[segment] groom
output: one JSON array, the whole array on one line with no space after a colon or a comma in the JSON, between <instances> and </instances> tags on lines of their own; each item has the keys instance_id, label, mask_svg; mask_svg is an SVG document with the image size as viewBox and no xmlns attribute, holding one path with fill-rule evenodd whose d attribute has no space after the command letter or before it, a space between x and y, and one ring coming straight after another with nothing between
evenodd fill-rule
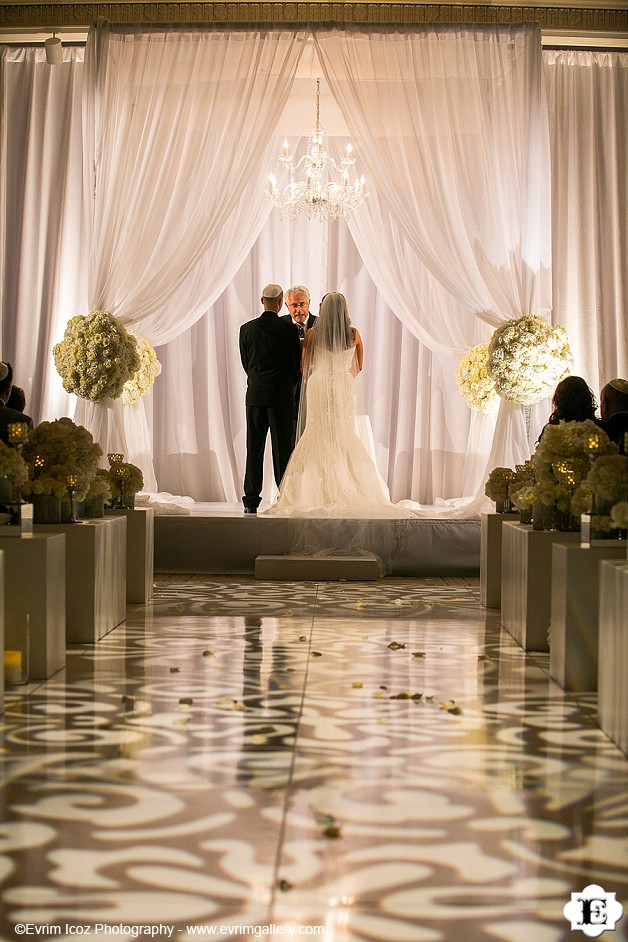
<instances>
[{"instance_id":1,"label":"groom","mask_svg":"<svg viewBox=\"0 0 628 942\"><path fill-rule=\"evenodd\" d=\"M261 300L264 310L260 316L242 325L240 329L239 345L242 364L247 375L246 408L247 438L243 504L245 513L255 514L261 500L264 454L267 437L270 430L275 480L278 486L285 471L293 446L294 390L300 379L300 367L301 351L298 332L294 326L278 316L283 304L283 291L279 285L269 284L263 288Z\"/></svg>"}]
</instances>

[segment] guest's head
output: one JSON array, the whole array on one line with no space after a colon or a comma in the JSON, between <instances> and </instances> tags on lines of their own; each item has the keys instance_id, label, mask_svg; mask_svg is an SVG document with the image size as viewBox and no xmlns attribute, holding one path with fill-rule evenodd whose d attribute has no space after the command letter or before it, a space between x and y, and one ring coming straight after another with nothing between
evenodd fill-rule
<instances>
[{"instance_id":1,"label":"guest's head","mask_svg":"<svg viewBox=\"0 0 628 942\"><path fill-rule=\"evenodd\" d=\"M554 392L552 399L553 410L549 419L549 424L557 424L562 421L566 422L591 420L596 417L597 402L592 391L582 377L576 376L569 376L559 382Z\"/></svg>"},{"instance_id":2,"label":"guest's head","mask_svg":"<svg viewBox=\"0 0 628 942\"><path fill-rule=\"evenodd\" d=\"M6 402L7 407L21 412L25 412L26 402L26 398L24 390L20 386L13 385L9 396Z\"/></svg>"},{"instance_id":3,"label":"guest's head","mask_svg":"<svg viewBox=\"0 0 628 942\"><path fill-rule=\"evenodd\" d=\"M304 324L307 320L309 315L310 297L310 293L308 289L301 285L295 285L286 291L286 305L293 321L300 324Z\"/></svg>"},{"instance_id":4,"label":"guest's head","mask_svg":"<svg viewBox=\"0 0 628 942\"><path fill-rule=\"evenodd\" d=\"M11 392L13 377L13 370L11 364L5 361L1 364L6 368L6 372L2 369L0 373L5 373L0 381L0 399L2 403L6 404Z\"/></svg>"},{"instance_id":5,"label":"guest's head","mask_svg":"<svg viewBox=\"0 0 628 942\"><path fill-rule=\"evenodd\" d=\"M600 395L600 407L602 419L606 419L617 413L628 412L628 380L620 378L615 378L606 384L602 389Z\"/></svg>"},{"instance_id":6,"label":"guest's head","mask_svg":"<svg viewBox=\"0 0 628 942\"><path fill-rule=\"evenodd\" d=\"M278 313L283 303L283 291L280 285L272 283L270 283L262 289L261 301L264 306L264 309Z\"/></svg>"}]
</instances>

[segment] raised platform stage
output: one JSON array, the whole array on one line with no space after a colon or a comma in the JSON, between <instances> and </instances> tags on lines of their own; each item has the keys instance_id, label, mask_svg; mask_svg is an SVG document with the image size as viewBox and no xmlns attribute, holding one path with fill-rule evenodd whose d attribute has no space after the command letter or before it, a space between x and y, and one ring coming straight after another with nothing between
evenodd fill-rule
<instances>
[{"instance_id":1,"label":"raised platform stage","mask_svg":"<svg viewBox=\"0 0 628 942\"><path fill-rule=\"evenodd\" d=\"M295 551L295 519L245 515L239 505L196 503L191 506L189 514L157 513L155 517L155 572L162 572L254 575L257 556L283 556ZM390 559L389 574L394 576L451 575L479 576L480 566L480 518L419 518L406 520L369 521L371 544L368 548ZM356 521L330 521L318 520L309 522L316 528L317 541L328 525L335 533L340 525L348 547Z\"/></svg>"}]
</instances>

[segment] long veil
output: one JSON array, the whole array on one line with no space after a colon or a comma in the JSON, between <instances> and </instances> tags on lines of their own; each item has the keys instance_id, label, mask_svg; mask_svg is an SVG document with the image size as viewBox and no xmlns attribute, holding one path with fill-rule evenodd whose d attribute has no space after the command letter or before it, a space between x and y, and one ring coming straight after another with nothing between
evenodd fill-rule
<instances>
[{"instance_id":1,"label":"long veil","mask_svg":"<svg viewBox=\"0 0 628 942\"><path fill-rule=\"evenodd\" d=\"M344 296L333 291L323 299L315 327L307 332L303 354L303 372L297 428L297 442L280 487L277 504L268 512L293 518L292 554L336 556L376 555L382 562L380 569L384 572L390 559L405 541L408 520L415 515L411 510L391 503L387 486L357 433L355 377L361 368L361 345L358 332L352 327Z\"/></svg>"}]
</instances>

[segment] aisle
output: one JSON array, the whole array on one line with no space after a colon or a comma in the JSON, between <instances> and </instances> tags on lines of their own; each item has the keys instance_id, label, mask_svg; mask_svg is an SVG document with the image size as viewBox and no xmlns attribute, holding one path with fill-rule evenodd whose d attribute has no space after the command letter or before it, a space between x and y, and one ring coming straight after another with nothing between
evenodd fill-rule
<instances>
[{"instance_id":1,"label":"aisle","mask_svg":"<svg viewBox=\"0 0 628 942\"><path fill-rule=\"evenodd\" d=\"M13 923L33 924L41 937L76 938L76 925L91 926L91 938L145 938L148 924L161 938L196 939L190 925L232 939L308 937L337 942L557 941L575 938L562 912L571 895L596 882L628 906L626 760L595 725L595 697L566 695L547 677L547 656L525 655L499 626L498 614L480 608L478 579L391 579L361 584L266 583L205 577L161 576L153 603L129 609L127 621L92 648L72 647L66 673L24 692L11 689L5 713L1 841L3 939L16 939ZM608 939L628 939L626 916Z\"/></svg>"}]
</instances>

